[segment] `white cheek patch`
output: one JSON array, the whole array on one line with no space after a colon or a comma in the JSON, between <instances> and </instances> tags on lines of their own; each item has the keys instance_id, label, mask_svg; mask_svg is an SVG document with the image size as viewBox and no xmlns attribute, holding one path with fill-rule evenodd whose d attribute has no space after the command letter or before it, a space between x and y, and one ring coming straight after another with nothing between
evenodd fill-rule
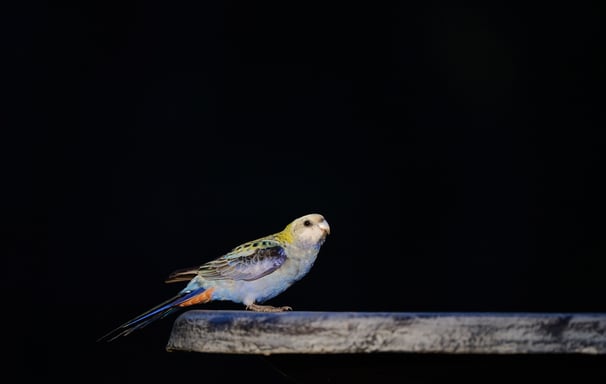
<instances>
[{"instance_id":1,"label":"white cheek patch","mask_svg":"<svg viewBox=\"0 0 606 384\"><path fill-rule=\"evenodd\" d=\"M313 244L317 242L321 237L321 235L322 231L315 227L311 228L307 228L302 232L300 236L300 240L302 243L309 244Z\"/></svg>"}]
</instances>

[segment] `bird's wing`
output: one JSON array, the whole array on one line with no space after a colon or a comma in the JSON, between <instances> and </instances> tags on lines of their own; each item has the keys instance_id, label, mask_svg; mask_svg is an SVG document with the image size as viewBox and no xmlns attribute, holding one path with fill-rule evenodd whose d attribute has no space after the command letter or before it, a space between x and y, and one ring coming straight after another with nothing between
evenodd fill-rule
<instances>
[{"instance_id":1,"label":"bird's wing","mask_svg":"<svg viewBox=\"0 0 606 384\"><path fill-rule=\"evenodd\" d=\"M198 265L193 267L183 268L174 271L169 275L165 281L165 283L173 283L178 282L189 281L196 276L200 267Z\"/></svg>"},{"instance_id":2,"label":"bird's wing","mask_svg":"<svg viewBox=\"0 0 606 384\"><path fill-rule=\"evenodd\" d=\"M250 281L258 279L271 273L280 267L284 263L287 258L286 252L283 246L277 241L269 239L260 239L243 244L235 248L231 251L215 260L209 262L201 266L197 272L199 276L203 277L210 280L218 280L229 279Z\"/></svg>"}]
</instances>

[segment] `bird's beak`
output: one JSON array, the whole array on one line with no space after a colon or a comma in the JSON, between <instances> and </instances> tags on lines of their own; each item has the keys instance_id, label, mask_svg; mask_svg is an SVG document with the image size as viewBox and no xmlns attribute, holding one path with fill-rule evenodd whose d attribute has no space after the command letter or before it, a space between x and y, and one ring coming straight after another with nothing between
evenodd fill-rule
<instances>
[{"instance_id":1,"label":"bird's beak","mask_svg":"<svg viewBox=\"0 0 606 384\"><path fill-rule=\"evenodd\" d=\"M330 227L327 221L325 220L318 224L319 228L323 230L326 234L330 234Z\"/></svg>"}]
</instances>

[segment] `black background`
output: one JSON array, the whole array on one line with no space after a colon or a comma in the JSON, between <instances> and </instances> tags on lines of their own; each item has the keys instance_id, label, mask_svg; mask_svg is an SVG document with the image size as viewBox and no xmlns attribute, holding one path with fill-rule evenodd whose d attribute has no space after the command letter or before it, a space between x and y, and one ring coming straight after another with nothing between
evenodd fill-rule
<instances>
[{"instance_id":1,"label":"black background","mask_svg":"<svg viewBox=\"0 0 606 384\"><path fill-rule=\"evenodd\" d=\"M9 84L9 110L17 119L5 142L8 192L3 227L12 237L4 263L18 262L4 280L14 309L7 317L28 331L21 333L7 331L20 371L32 375L96 382L136 382L154 380L261 380L296 383L313 374L315 382L388 379L424 382L460 377L483 380L490 374L515 380L525 369L537 378L589 378L604 361L597 357L573 356L458 357L401 355L308 357L263 357L168 354L164 349L174 318L168 318L115 343L97 344L96 337L176 293L181 287L162 283L170 271L208 261L242 242L279 231L294 218L312 212L323 213L333 230L309 275L268 304L293 306L295 310L348 311L485 311L606 312L603 162L604 101L603 13L589 6L530 8L348 4L199 2L195 4L140 2L73 2L19 8L9 30L10 58L17 58ZM205 308L242 309L241 304L212 303Z\"/></svg>"}]
</instances>

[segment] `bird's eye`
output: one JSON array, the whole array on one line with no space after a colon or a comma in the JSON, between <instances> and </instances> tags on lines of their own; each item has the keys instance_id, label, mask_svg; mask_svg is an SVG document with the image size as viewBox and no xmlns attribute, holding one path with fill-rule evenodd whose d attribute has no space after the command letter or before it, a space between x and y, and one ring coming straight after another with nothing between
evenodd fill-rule
<instances>
[{"instance_id":1,"label":"bird's eye","mask_svg":"<svg viewBox=\"0 0 606 384\"><path fill-rule=\"evenodd\" d=\"M304 226L308 227L312 225L311 221L309 220L305 220L303 224L304 224Z\"/></svg>"}]
</instances>

